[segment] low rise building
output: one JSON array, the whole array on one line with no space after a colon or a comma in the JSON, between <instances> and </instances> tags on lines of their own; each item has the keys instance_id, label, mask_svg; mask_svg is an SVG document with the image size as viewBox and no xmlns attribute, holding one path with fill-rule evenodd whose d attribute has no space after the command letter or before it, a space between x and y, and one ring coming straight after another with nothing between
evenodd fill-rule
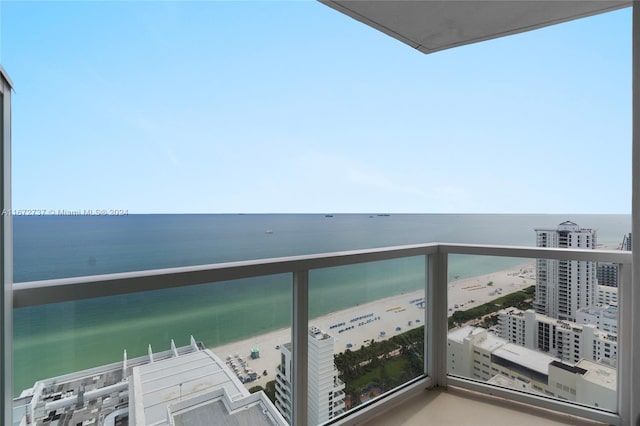
<instances>
[{"instance_id":1,"label":"low rise building","mask_svg":"<svg viewBox=\"0 0 640 426\"><path fill-rule=\"evenodd\" d=\"M447 365L449 374L461 376L548 396L586 404L614 411L617 409L616 386L616 372L615 368L588 360L581 360L576 363L568 363L546 353L524 347L492 334L485 329L469 326L449 332Z\"/></svg>"},{"instance_id":2,"label":"low rise building","mask_svg":"<svg viewBox=\"0 0 640 426\"><path fill-rule=\"evenodd\" d=\"M576 323L581 324L591 324L595 325L597 329L613 335L617 335L618 312L618 308L616 305L604 304L598 304L598 305L578 310L576 314Z\"/></svg>"},{"instance_id":3,"label":"low rise building","mask_svg":"<svg viewBox=\"0 0 640 426\"><path fill-rule=\"evenodd\" d=\"M559 320L538 314L531 310L523 311L516 308L510 308L499 311L498 333L500 337L510 342L535 350L545 352L566 362L576 363L583 359L601 362L611 365L617 365L617 336L609 332L598 330L596 325Z\"/></svg>"},{"instance_id":4,"label":"low rise building","mask_svg":"<svg viewBox=\"0 0 640 426\"><path fill-rule=\"evenodd\" d=\"M569 365L558 362L552 362L549 366L549 388L553 390L558 398L573 401L577 401L592 406L614 410L617 403L617 391L616 387L617 373L615 368L585 360L582 360L574 366Z\"/></svg>"}]
</instances>

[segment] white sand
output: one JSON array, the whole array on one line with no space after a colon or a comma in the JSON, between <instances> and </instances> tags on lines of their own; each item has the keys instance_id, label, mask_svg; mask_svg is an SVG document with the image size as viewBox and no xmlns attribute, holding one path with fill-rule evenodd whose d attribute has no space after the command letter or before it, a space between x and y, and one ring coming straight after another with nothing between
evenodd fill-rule
<instances>
[{"instance_id":1,"label":"white sand","mask_svg":"<svg viewBox=\"0 0 640 426\"><path fill-rule=\"evenodd\" d=\"M321 317L309 320L309 325L318 327L336 338L334 353L339 353L345 350L348 343L352 344L354 351L371 339L382 340L424 324L425 309L415 300L424 300L424 291L416 291L379 300L340 311L334 312ZM459 305L458 309L465 310L506 294L517 291L535 284L535 267L534 263L477 277L453 281L448 284L449 316L456 310L455 305ZM291 341L291 328L286 328L247 339L212 348L210 349L225 361L230 356L241 355L247 362L249 367L261 375L266 370L268 374L255 381L246 384L247 388L258 385L263 386L269 381L275 379L275 370L281 359L280 351L277 346ZM253 348L260 348L260 358L251 360L250 355ZM342 322L346 325L333 328L331 326ZM338 331L351 326L354 328L342 332ZM369 316L352 322L353 318ZM381 337L381 331L385 331L385 336Z\"/></svg>"}]
</instances>

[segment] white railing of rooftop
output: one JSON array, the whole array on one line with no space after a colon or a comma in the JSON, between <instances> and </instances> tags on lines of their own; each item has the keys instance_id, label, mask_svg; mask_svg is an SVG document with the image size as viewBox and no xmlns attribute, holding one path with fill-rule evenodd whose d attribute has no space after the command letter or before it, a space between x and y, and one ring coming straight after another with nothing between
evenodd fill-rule
<instances>
[{"instance_id":1,"label":"white railing of rooftop","mask_svg":"<svg viewBox=\"0 0 640 426\"><path fill-rule=\"evenodd\" d=\"M14 284L14 308L23 307L179 287L284 273L292 273L292 338L294 363L293 418L295 425L307 426L307 382L308 278L309 270L417 256L425 256L426 279L425 292L428 307L425 311L425 375L394 392L379 397L373 403L357 409L336 420L336 424L356 424L413 395L426 387L454 385L496 395L537 406L613 424L622 423L618 414L493 386L466 379L447 376L446 366L447 346L447 282L448 258L450 254L611 262L619 264L622 291L630 284L631 253L619 251L558 249L485 245L451 244L427 244L239 262L188 267L31 282ZM629 378L625 369L630 363L622 349L619 353L621 367L618 369L619 389L624 389ZM620 304L621 331L625 332L624 321L628 320L631 307ZM627 403L619 391L618 396L621 413Z\"/></svg>"}]
</instances>

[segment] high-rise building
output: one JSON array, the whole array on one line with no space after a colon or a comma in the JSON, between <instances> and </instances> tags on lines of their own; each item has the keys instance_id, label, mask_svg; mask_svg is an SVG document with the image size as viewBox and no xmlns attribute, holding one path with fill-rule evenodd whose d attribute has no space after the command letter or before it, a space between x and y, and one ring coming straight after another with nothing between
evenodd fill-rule
<instances>
[{"instance_id":1,"label":"high-rise building","mask_svg":"<svg viewBox=\"0 0 640 426\"><path fill-rule=\"evenodd\" d=\"M308 337L308 424L322 424L341 414L345 411L345 395L344 391L345 385L338 377L338 372L334 363L334 338L316 327L310 327ZM281 345L281 363L276 372L276 406L287 421L291 422L291 393L292 373L291 368L292 364L291 343Z\"/></svg>"},{"instance_id":2,"label":"high-rise building","mask_svg":"<svg viewBox=\"0 0 640 426\"><path fill-rule=\"evenodd\" d=\"M628 234L624 236L623 241L621 246L621 250L630 251L632 251L632 233L628 233Z\"/></svg>"},{"instance_id":3,"label":"high-rise building","mask_svg":"<svg viewBox=\"0 0 640 426\"><path fill-rule=\"evenodd\" d=\"M603 286L616 287L618 286L618 265L613 263L603 262L597 262L597 276L598 284Z\"/></svg>"},{"instance_id":4,"label":"high-rise building","mask_svg":"<svg viewBox=\"0 0 640 426\"><path fill-rule=\"evenodd\" d=\"M536 312L558 319L574 321L576 311L581 308L591 306L596 302L597 294L596 262L546 259L536 259L537 275L536 292L534 305ZM569 220L560 224L557 229L535 229L537 237L537 246L553 248L594 249L597 243L596 231L592 229L584 229Z\"/></svg>"}]
</instances>

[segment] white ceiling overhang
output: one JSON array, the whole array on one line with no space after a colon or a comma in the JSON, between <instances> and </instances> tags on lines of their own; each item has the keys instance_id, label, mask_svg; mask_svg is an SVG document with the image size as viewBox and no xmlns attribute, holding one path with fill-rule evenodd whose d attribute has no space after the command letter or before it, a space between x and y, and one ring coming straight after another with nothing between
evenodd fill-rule
<instances>
[{"instance_id":1,"label":"white ceiling overhang","mask_svg":"<svg viewBox=\"0 0 640 426\"><path fill-rule=\"evenodd\" d=\"M425 53L429 53L522 32L631 6L632 1L564 0L510 0L506 1L482 0L319 0L324 4L389 35Z\"/></svg>"}]
</instances>

